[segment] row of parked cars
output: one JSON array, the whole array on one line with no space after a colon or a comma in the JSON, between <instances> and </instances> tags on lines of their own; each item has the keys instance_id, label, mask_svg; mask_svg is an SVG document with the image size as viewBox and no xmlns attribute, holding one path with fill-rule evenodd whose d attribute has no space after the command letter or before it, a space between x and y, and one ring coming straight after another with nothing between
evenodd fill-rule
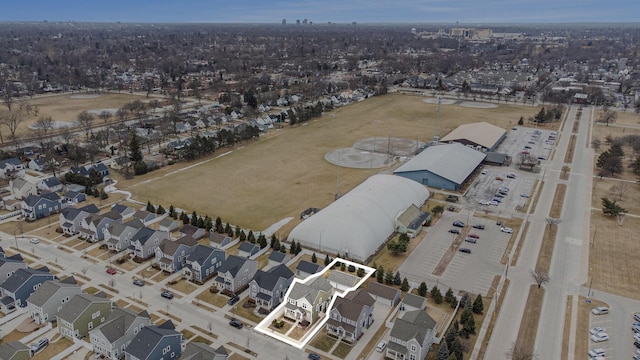
<instances>
[{"instance_id":1,"label":"row of parked cars","mask_svg":"<svg viewBox=\"0 0 640 360\"><path fill-rule=\"evenodd\" d=\"M469 233L464 241L472 244L476 244L479 239L479 235L473 233ZM458 228L465 228L465 223L461 221L454 221L452 225ZM484 230L486 225L480 224L473 224L472 228L480 230ZM459 248L459 252L470 254L472 249L465 247ZM457 228L453 228L449 230L450 233L459 234L460 232Z\"/></svg>"},{"instance_id":2,"label":"row of parked cars","mask_svg":"<svg viewBox=\"0 0 640 360\"><path fill-rule=\"evenodd\" d=\"M589 330L590 336L590 340L595 343L605 342L609 340L609 335L603 327L598 326L592 328ZM591 360L605 360L605 352L603 348L596 348L589 350L588 355ZM604 306L600 306L595 308L591 311L593 315L605 315L609 313L609 308Z\"/></svg>"}]
</instances>

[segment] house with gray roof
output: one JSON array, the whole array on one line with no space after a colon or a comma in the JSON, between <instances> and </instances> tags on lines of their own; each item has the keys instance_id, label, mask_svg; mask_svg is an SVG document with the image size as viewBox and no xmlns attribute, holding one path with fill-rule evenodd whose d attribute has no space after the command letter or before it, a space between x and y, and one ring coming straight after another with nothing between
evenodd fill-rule
<instances>
[{"instance_id":1,"label":"house with gray roof","mask_svg":"<svg viewBox=\"0 0 640 360\"><path fill-rule=\"evenodd\" d=\"M425 310L427 301L424 297L407 292L401 302L400 309L406 311L421 310Z\"/></svg>"},{"instance_id":2,"label":"house with gray roof","mask_svg":"<svg viewBox=\"0 0 640 360\"><path fill-rule=\"evenodd\" d=\"M20 200L26 198L31 195L37 195L38 193L36 184L23 178L18 178L10 180L10 186L9 186L11 193L15 198Z\"/></svg>"},{"instance_id":3,"label":"house with gray roof","mask_svg":"<svg viewBox=\"0 0 640 360\"><path fill-rule=\"evenodd\" d=\"M197 244L191 248L191 250L186 259L186 263L183 269L184 277L191 281L202 284L212 277L216 274L224 262L226 254L225 250L216 248L209 246Z\"/></svg>"},{"instance_id":4,"label":"house with gray roof","mask_svg":"<svg viewBox=\"0 0 640 360\"><path fill-rule=\"evenodd\" d=\"M189 342L186 346L185 350L182 353L180 360L228 360L229 355L225 348L221 346L215 349L208 345L204 343L198 342Z\"/></svg>"},{"instance_id":5,"label":"house with gray roof","mask_svg":"<svg viewBox=\"0 0 640 360\"><path fill-rule=\"evenodd\" d=\"M105 322L93 330L89 331L89 339L93 347L93 352L110 359L118 359L122 358L124 354L124 350L141 331L145 327L151 325L150 316L145 309L138 313L129 309L119 308L115 308L109 315Z\"/></svg>"},{"instance_id":6,"label":"house with gray roof","mask_svg":"<svg viewBox=\"0 0 640 360\"><path fill-rule=\"evenodd\" d=\"M88 335L89 331L104 323L109 315L113 308L113 302L103 293L99 293L95 295L81 293L74 296L67 302L62 307L57 316L58 333L70 339L76 338L80 339Z\"/></svg>"},{"instance_id":7,"label":"house with gray roof","mask_svg":"<svg viewBox=\"0 0 640 360\"><path fill-rule=\"evenodd\" d=\"M223 263L218 270L218 276L216 277L214 282L216 287L221 291L229 292L234 294L241 290L246 286L247 286L256 273L258 265L257 261L234 255L230 255Z\"/></svg>"},{"instance_id":8,"label":"house with gray roof","mask_svg":"<svg viewBox=\"0 0 640 360\"><path fill-rule=\"evenodd\" d=\"M78 204L78 203L86 201L86 194L73 191L67 191L67 192L63 194L63 200L66 202L67 206L72 206Z\"/></svg>"},{"instance_id":9,"label":"house with gray roof","mask_svg":"<svg viewBox=\"0 0 640 360\"><path fill-rule=\"evenodd\" d=\"M130 246L130 242L134 235L144 226L140 220L136 219L131 219L124 223L116 222L109 223L104 229L104 237L109 251L119 252L125 250Z\"/></svg>"},{"instance_id":10,"label":"house with gray roof","mask_svg":"<svg viewBox=\"0 0 640 360\"><path fill-rule=\"evenodd\" d=\"M0 283L7 279L14 273L19 269L26 269L27 265L24 261L22 257L19 253L9 257L5 256L4 251L0 256Z\"/></svg>"},{"instance_id":11,"label":"house with gray roof","mask_svg":"<svg viewBox=\"0 0 640 360\"><path fill-rule=\"evenodd\" d=\"M178 229L179 227L179 222L170 217L166 217L160 221L158 225L158 230L170 233Z\"/></svg>"},{"instance_id":12,"label":"house with gray roof","mask_svg":"<svg viewBox=\"0 0 640 360\"><path fill-rule=\"evenodd\" d=\"M340 270L336 269L330 271L327 278L333 287L339 289L343 291L356 285L360 280L360 278L356 276Z\"/></svg>"},{"instance_id":13,"label":"house with gray roof","mask_svg":"<svg viewBox=\"0 0 640 360\"><path fill-rule=\"evenodd\" d=\"M210 245L217 248L224 249L228 247L232 241L232 238L226 234L215 233L217 232L211 230L210 235Z\"/></svg>"},{"instance_id":14,"label":"house with gray roof","mask_svg":"<svg viewBox=\"0 0 640 360\"><path fill-rule=\"evenodd\" d=\"M238 256L249 258L254 255L260 251L260 247L256 244L253 244L247 241L242 241L238 247Z\"/></svg>"},{"instance_id":15,"label":"house with gray roof","mask_svg":"<svg viewBox=\"0 0 640 360\"><path fill-rule=\"evenodd\" d=\"M104 214L94 214L86 217L80 221L80 227L79 232L83 238L90 242L95 242L105 240L105 234L104 229L110 224L114 222L122 222L123 220L122 215L114 211L110 211Z\"/></svg>"},{"instance_id":16,"label":"house with gray roof","mask_svg":"<svg viewBox=\"0 0 640 360\"><path fill-rule=\"evenodd\" d=\"M21 206L22 216L28 220L37 220L49 216L54 213L59 213L62 209L62 201L60 197L57 193L50 192L39 195L29 195L23 200Z\"/></svg>"},{"instance_id":17,"label":"house with gray roof","mask_svg":"<svg viewBox=\"0 0 640 360\"><path fill-rule=\"evenodd\" d=\"M282 264L286 264L291 258L292 257L288 254L278 251L272 251L269 256L268 259L268 265L272 267L275 266Z\"/></svg>"},{"instance_id":18,"label":"house with gray roof","mask_svg":"<svg viewBox=\"0 0 640 360\"><path fill-rule=\"evenodd\" d=\"M38 269L26 268L19 268L0 285L0 289L2 293L2 300L3 304L13 303L17 307L23 307L27 306L26 299L46 281L57 279L55 275L51 274L46 265Z\"/></svg>"},{"instance_id":19,"label":"house with gray roof","mask_svg":"<svg viewBox=\"0 0 640 360\"><path fill-rule=\"evenodd\" d=\"M293 272L284 264L280 264L266 271L258 270L251 281L249 286L250 292L249 297L251 302L270 311L279 305L283 300L294 278Z\"/></svg>"},{"instance_id":20,"label":"house with gray roof","mask_svg":"<svg viewBox=\"0 0 640 360\"><path fill-rule=\"evenodd\" d=\"M142 227L139 231L135 233L131 239L129 248L135 257L142 260L145 260L151 257L155 256L155 251L162 241L169 238L169 234L165 232L155 230L147 227Z\"/></svg>"},{"instance_id":21,"label":"house with gray roof","mask_svg":"<svg viewBox=\"0 0 640 360\"><path fill-rule=\"evenodd\" d=\"M30 359L31 355L30 348L22 342L18 341L11 341L3 343L0 347L0 359L7 360L26 360Z\"/></svg>"},{"instance_id":22,"label":"house with gray roof","mask_svg":"<svg viewBox=\"0 0 640 360\"><path fill-rule=\"evenodd\" d=\"M394 288L375 282L370 282L367 286L366 290L377 302L381 302L390 306L395 306L400 302L401 298L401 290Z\"/></svg>"},{"instance_id":23,"label":"house with gray roof","mask_svg":"<svg viewBox=\"0 0 640 360\"><path fill-rule=\"evenodd\" d=\"M176 331L174 326L170 319L158 326L146 326L139 332L125 349L125 360L155 360L160 359L167 360L171 360L179 358L181 354L183 340L182 333Z\"/></svg>"},{"instance_id":24,"label":"house with gray roof","mask_svg":"<svg viewBox=\"0 0 640 360\"><path fill-rule=\"evenodd\" d=\"M294 282L287 298L284 312L284 316L296 321L304 323L314 323L326 314L325 313L333 295L334 289L331 285L328 280L321 276L314 279L307 284L298 282Z\"/></svg>"},{"instance_id":25,"label":"house with gray roof","mask_svg":"<svg viewBox=\"0 0 640 360\"><path fill-rule=\"evenodd\" d=\"M326 325L326 333L349 343L355 343L363 333L373 322L373 313L375 305L375 301L363 288L348 292L344 297L337 297L331 310Z\"/></svg>"},{"instance_id":26,"label":"house with gray roof","mask_svg":"<svg viewBox=\"0 0 640 360\"><path fill-rule=\"evenodd\" d=\"M8 159L0 160L0 178L5 179L23 177L25 174L25 167L23 163L19 159L14 157Z\"/></svg>"},{"instance_id":27,"label":"house with gray roof","mask_svg":"<svg viewBox=\"0 0 640 360\"><path fill-rule=\"evenodd\" d=\"M140 220L145 226L148 225L155 220L156 216L156 215L152 213L145 210L138 210L133 214L133 218Z\"/></svg>"},{"instance_id":28,"label":"house with gray roof","mask_svg":"<svg viewBox=\"0 0 640 360\"><path fill-rule=\"evenodd\" d=\"M304 260L302 260L297 264L295 273L297 278L304 279L309 276L319 272L323 270L323 266Z\"/></svg>"},{"instance_id":29,"label":"house with gray roof","mask_svg":"<svg viewBox=\"0 0 640 360\"><path fill-rule=\"evenodd\" d=\"M423 310L415 310L404 313L401 317L396 319L391 330L386 352L386 357L394 359L424 359L432 345L434 340L434 329L436 322Z\"/></svg>"},{"instance_id":30,"label":"house with gray roof","mask_svg":"<svg viewBox=\"0 0 640 360\"><path fill-rule=\"evenodd\" d=\"M190 224L184 224L182 228L181 227L180 232L183 236L185 235L189 235L193 237L194 239L198 240L204 236L206 232L205 229L200 228L192 225Z\"/></svg>"},{"instance_id":31,"label":"house with gray roof","mask_svg":"<svg viewBox=\"0 0 640 360\"><path fill-rule=\"evenodd\" d=\"M197 241L190 236L184 236L176 240L172 240L168 238L162 240L155 250L155 261L161 270L171 273L179 271L184 267L187 261L187 257L190 253L192 248L197 245Z\"/></svg>"},{"instance_id":32,"label":"house with gray roof","mask_svg":"<svg viewBox=\"0 0 640 360\"><path fill-rule=\"evenodd\" d=\"M39 180L36 184L37 189L43 191L58 192L63 190L64 186L57 177L53 176L52 176Z\"/></svg>"},{"instance_id":33,"label":"house with gray roof","mask_svg":"<svg viewBox=\"0 0 640 360\"><path fill-rule=\"evenodd\" d=\"M81 294L82 290L73 277L69 277L64 280L52 280L46 281L34 292L26 299L27 303L29 315L34 320L36 324L44 324L55 320L61 308L77 294Z\"/></svg>"},{"instance_id":34,"label":"house with gray roof","mask_svg":"<svg viewBox=\"0 0 640 360\"><path fill-rule=\"evenodd\" d=\"M136 210L135 208L120 204L116 204L112 206L111 210L117 212L122 216L123 220L132 217Z\"/></svg>"},{"instance_id":35,"label":"house with gray roof","mask_svg":"<svg viewBox=\"0 0 640 360\"><path fill-rule=\"evenodd\" d=\"M67 208L62 211L59 216L59 223L62 229L63 233L70 236L78 234L80 231L81 226L80 224L83 219L93 214L97 214L99 210L96 205L90 204L79 208Z\"/></svg>"}]
</instances>

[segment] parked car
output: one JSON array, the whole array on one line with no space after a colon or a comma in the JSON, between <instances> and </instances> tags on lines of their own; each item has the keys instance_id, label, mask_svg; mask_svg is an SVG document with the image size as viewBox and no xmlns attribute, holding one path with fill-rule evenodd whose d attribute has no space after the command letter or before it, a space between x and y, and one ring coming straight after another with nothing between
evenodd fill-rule
<instances>
[{"instance_id":1,"label":"parked car","mask_svg":"<svg viewBox=\"0 0 640 360\"><path fill-rule=\"evenodd\" d=\"M471 249L467 248L461 248L460 247L459 252L470 254L471 253Z\"/></svg>"},{"instance_id":2,"label":"parked car","mask_svg":"<svg viewBox=\"0 0 640 360\"><path fill-rule=\"evenodd\" d=\"M502 203L500 202L502 201L501 198L495 197L492 199L492 202Z\"/></svg>"},{"instance_id":3,"label":"parked car","mask_svg":"<svg viewBox=\"0 0 640 360\"><path fill-rule=\"evenodd\" d=\"M502 177L498 176L494 178L499 181L503 181L504 179Z\"/></svg>"},{"instance_id":4,"label":"parked car","mask_svg":"<svg viewBox=\"0 0 640 360\"><path fill-rule=\"evenodd\" d=\"M308 355L308 359L315 360L319 360L321 359L320 355L313 353L312 353Z\"/></svg>"},{"instance_id":5,"label":"parked car","mask_svg":"<svg viewBox=\"0 0 640 360\"><path fill-rule=\"evenodd\" d=\"M636 324L635 322L633 326L632 324L632 331L637 334L640 333L640 325L636 325Z\"/></svg>"},{"instance_id":6,"label":"parked car","mask_svg":"<svg viewBox=\"0 0 640 360\"><path fill-rule=\"evenodd\" d=\"M485 169L481 171L482 176L483 175L486 175L487 174L487 170Z\"/></svg>"},{"instance_id":7,"label":"parked car","mask_svg":"<svg viewBox=\"0 0 640 360\"><path fill-rule=\"evenodd\" d=\"M498 192L494 195L494 196L498 198L504 198L505 194Z\"/></svg>"},{"instance_id":8,"label":"parked car","mask_svg":"<svg viewBox=\"0 0 640 360\"><path fill-rule=\"evenodd\" d=\"M473 238L478 239L479 239L479 236L477 234L471 233L466 236Z\"/></svg>"},{"instance_id":9,"label":"parked car","mask_svg":"<svg viewBox=\"0 0 640 360\"><path fill-rule=\"evenodd\" d=\"M608 341L609 339L609 337L607 333L603 332L599 333L598 333L591 336L591 341L594 342L601 342Z\"/></svg>"},{"instance_id":10,"label":"parked car","mask_svg":"<svg viewBox=\"0 0 640 360\"><path fill-rule=\"evenodd\" d=\"M242 329L243 327L243 323L238 320L234 319L233 319L229 322L229 326L230 325L238 329Z\"/></svg>"},{"instance_id":11,"label":"parked car","mask_svg":"<svg viewBox=\"0 0 640 360\"><path fill-rule=\"evenodd\" d=\"M637 322L640 322L640 313L634 313L633 318L634 316L634 320Z\"/></svg>"},{"instance_id":12,"label":"parked car","mask_svg":"<svg viewBox=\"0 0 640 360\"><path fill-rule=\"evenodd\" d=\"M37 244L41 241L40 240L36 238L30 238L29 241L30 243Z\"/></svg>"},{"instance_id":13,"label":"parked car","mask_svg":"<svg viewBox=\"0 0 640 360\"><path fill-rule=\"evenodd\" d=\"M461 232L457 229L451 228L453 229L449 229L448 233L449 231L449 233L458 234Z\"/></svg>"},{"instance_id":14,"label":"parked car","mask_svg":"<svg viewBox=\"0 0 640 360\"><path fill-rule=\"evenodd\" d=\"M111 275L115 275L117 272L114 268L110 267L106 269L106 272Z\"/></svg>"},{"instance_id":15,"label":"parked car","mask_svg":"<svg viewBox=\"0 0 640 360\"><path fill-rule=\"evenodd\" d=\"M458 227L463 228L465 226L464 222L460 221L454 221L452 225L455 227Z\"/></svg>"},{"instance_id":16,"label":"parked car","mask_svg":"<svg viewBox=\"0 0 640 360\"><path fill-rule=\"evenodd\" d=\"M228 302L229 305L233 305L237 303L240 299L238 295L235 295L229 299Z\"/></svg>"},{"instance_id":17,"label":"parked car","mask_svg":"<svg viewBox=\"0 0 640 360\"><path fill-rule=\"evenodd\" d=\"M594 335L595 334L603 332L605 332L605 329L602 327L595 327L590 329L590 334Z\"/></svg>"},{"instance_id":18,"label":"parked car","mask_svg":"<svg viewBox=\"0 0 640 360\"><path fill-rule=\"evenodd\" d=\"M609 308L604 306L600 306L593 309L592 310L592 314L597 315L601 315L608 314L609 312Z\"/></svg>"},{"instance_id":19,"label":"parked car","mask_svg":"<svg viewBox=\"0 0 640 360\"><path fill-rule=\"evenodd\" d=\"M386 348L387 344L385 341L380 341L376 346L376 350L377 352L381 352Z\"/></svg>"},{"instance_id":20,"label":"parked car","mask_svg":"<svg viewBox=\"0 0 640 360\"><path fill-rule=\"evenodd\" d=\"M475 224L474 223L473 228L483 230L485 229L485 225L481 224Z\"/></svg>"},{"instance_id":21,"label":"parked car","mask_svg":"<svg viewBox=\"0 0 640 360\"><path fill-rule=\"evenodd\" d=\"M134 279L133 282L134 285L139 286L144 286L145 284L144 280L138 279Z\"/></svg>"},{"instance_id":22,"label":"parked car","mask_svg":"<svg viewBox=\"0 0 640 360\"><path fill-rule=\"evenodd\" d=\"M476 238L468 237L463 241L467 242L472 243L474 244L477 243L477 239Z\"/></svg>"},{"instance_id":23,"label":"parked car","mask_svg":"<svg viewBox=\"0 0 640 360\"><path fill-rule=\"evenodd\" d=\"M599 357L603 357L605 356L605 352L604 349L600 348L597 348L589 350L588 355L590 358Z\"/></svg>"},{"instance_id":24,"label":"parked car","mask_svg":"<svg viewBox=\"0 0 640 360\"><path fill-rule=\"evenodd\" d=\"M497 206L501 203L497 201L493 201L493 200L489 202L489 205Z\"/></svg>"},{"instance_id":25,"label":"parked car","mask_svg":"<svg viewBox=\"0 0 640 360\"><path fill-rule=\"evenodd\" d=\"M31 354L34 354L43 349L49 344L49 339L47 338L41 338L33 344L31 346L30 351L31 349Z\"/></svg>"},{"instance_id":26,"label":"parked car","mask_svg":"<svg viewBox=\"0 0 640 360\"><path fill-rule=\"evenodd\" d=\"M173 292L172 292L169 290L164 290L161 292L161 296L168 299L172 299L174 296Z\"/></svg>"},{"instance_id":27,"label":"parked car","mask_svg":"<svg viewBox=\"0 0 640 360\"><path fill-rule=\"evenodd\" d=\"M502 227L501 230L502 232L511 234L513 233L513 229L511 228L506 227Z\"/></svg>"},{"instance_id":28,"label":"parked car","mask_svg":"<svg viewBox=\"0 0 640 360\"><path fill-rule=\"evenodd\" d=\"M506 178L514 179L518 176L514 173L510 173L506 175L508 177Z\"/></svg>"},{"instance_id":29,"label":"parked car","mask_svg":"<svg viewBox=\"0 0 640 360\"><path fill-rule=\"evenodd\" d=\"M520 196L524 198L529 198L530 195L527 193L521 193Z\"/></svg>"}]
</instances>

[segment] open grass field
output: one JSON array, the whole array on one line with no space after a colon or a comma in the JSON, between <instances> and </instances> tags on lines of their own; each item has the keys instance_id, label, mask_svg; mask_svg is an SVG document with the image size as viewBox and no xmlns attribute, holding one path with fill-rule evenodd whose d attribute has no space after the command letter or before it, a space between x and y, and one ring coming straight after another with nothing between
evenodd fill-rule
<instances>
[{"instance_id":1,"label":"open grass field","mask_svg":"<svg viewBox=\"0 0 640 360\"><path fill-rule=\"evenodd\" d=\"M324 207L333 202L337 187L340 194L345 193L373 174L392 169L358 169L340 168L325 161L324 157L327 152L340 148L352 146L356 141L371 137L398 137L427 141L434 136L437 105L425 103L423 97L393 94L374 98L335 110L332 116L327 115L304 124L277 130L254 143L238 148L222 157L179 171L175 165L133 180L124 180L117 186L133 192L136 199L145 202L149 200L166 205L172 204L180 208L196 210L200 214L222 217L223 221L259 231L284 218L291 216L298 220L300 212L309 207ZM479 121L485 121L506 128L516 123L520 116L530 117L538 108L503 105L488 109L468 108L455 105L442 105L440 112L439 134L443 135L461 124ZM218 156L231 149L221 149L213 156ZM295 221L286 227L292 228ZM185 167L193 164L180 165Z\"/></svg>"},{"instance_id":2,"label":"open grass field","mask_svg":"<svg viewBox=\"0 0 640 360\"><path fill-rule=\"evenodd\" d=\"M120 108L125 104L137 100L145 102L153 99L142 96L125 93L109 93L91 94L79 93L69 94L65 94L36 97L31 99L17 100L16 103L21 102L26 102L39 109L37 118L34 114L30 114L18 127L16 134L18 136L31 136L35 134L35 130L28 127L41 117L50 116L54 121L68 123L68 126L72 127L76 125L77 116L83 111L87 111L109 109L116 109ZM100 121L95 115L94 124L98 125ZM112 116L111 121L116 119Z\"/></svg>"}]
</instances>

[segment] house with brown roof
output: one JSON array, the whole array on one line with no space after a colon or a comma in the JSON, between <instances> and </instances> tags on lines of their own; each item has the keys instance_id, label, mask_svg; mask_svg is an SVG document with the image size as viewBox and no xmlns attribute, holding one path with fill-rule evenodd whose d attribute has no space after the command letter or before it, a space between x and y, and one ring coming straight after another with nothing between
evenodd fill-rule
<instances>
[{"instance_id":1,"label":"house with brown roof","mask_svg":"<svg viewBox=\"0 0 640 360\"><path fill-rule=\"evenodd\" d=\"M155 250L155 260L161 270L171 273L179 271L185 266L188 256L194 246L198 244L196 240L187 235L176 240L166 239L162 240Z\"/></svg>"},{"instance_id":2,"label":"house with brown roof","mask_svg":"<svg viewBox=\"0 0 640 360\"><path fill-rule=\"evenodd\" d=\"M373 322L373 313L375 305L375 301L363 288L350 292L343 297L337 297L331 310L326 325L326 331L328 335L331 335L349 343L353 343L357 341L363 333Z\"/></svg>"},{"instance_id":3,"label":"house with brown roof","mask_svg":"<svg viewBox=\"0 0 640 360\"><path fill-rule=\"evenodd\" d=\"M323 277L318 277L307 283L294 282L286 300L284 312L284 316L295 321L303 323L314 323L324 316L333 295L334 290L328 280Z\"/></svg>"}]
</instances>

